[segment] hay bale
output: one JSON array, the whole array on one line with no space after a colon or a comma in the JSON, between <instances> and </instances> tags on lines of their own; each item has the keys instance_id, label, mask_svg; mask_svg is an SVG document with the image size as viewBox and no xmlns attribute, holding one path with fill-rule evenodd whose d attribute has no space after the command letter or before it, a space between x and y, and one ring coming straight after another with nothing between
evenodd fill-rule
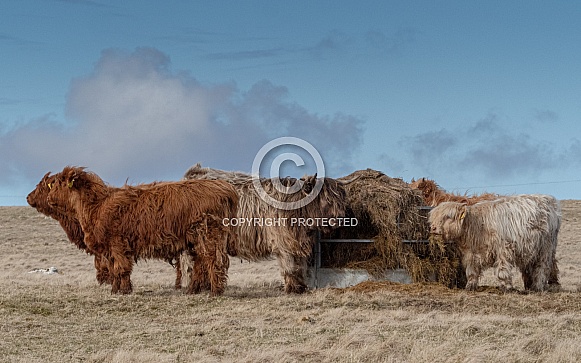
<instances>
[{"instance_id":1,"label":"hay bale","mask_svg":"<svg viewBox=\"0 0 581 363\"><path fill-rule=\"evenodd\" d=\"M374 275L379 276L388 269L405 268L415 282L437 281L447 286L453 287L462 283L459 271L463 274L458 254L453 245L431 239L429 243L404 244L402 240L429 240L429 228L426 211L417 208L424 205L422 194L401 179L390 177L376 170L368 169L357 171L338 180L345 181L355 180L345 185L348 207L347 213L360 221L356 227L343 227L336 231L331 238L370 238L374 240L373 244L363 245L359 243L341 243L327 244L323 250L322 257L323 264L330 263L332 267L362 268Z\"/></svg>"}]
</instances>

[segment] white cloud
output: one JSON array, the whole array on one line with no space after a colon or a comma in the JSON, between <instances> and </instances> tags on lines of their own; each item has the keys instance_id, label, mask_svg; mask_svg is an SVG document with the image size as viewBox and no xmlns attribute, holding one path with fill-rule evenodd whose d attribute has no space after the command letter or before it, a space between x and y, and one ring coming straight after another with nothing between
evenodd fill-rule
<instances>
[{"instance_id":1,"label":"white cloud","mask_svg":"<svg viewBox=\"0 0 581 363\"><path fill-rule=\"evenodd\" d=\"M91 74L73 80L67 96L66 109L67 125L50 115L41 117L0 136L0 181L9 183L6 173L16 173L35 182L48 170L57 171L66 165L83 165L96 172L113 184L123 183L126 179L137 182L181 177L186 168L198 161L212 167L250 171L253 158L262 145L276 137L293 136L304 138L313 144L323 156L326 165L337 173L350 172L351 156L361 143L363 121L348 115L319 116L288 100L289 94L287 89L265 80L257 82L249 91L242 92L232 83L212 85L202 84L188 73L172 71L169 57L155 48L139 48L132 52L115 49L105 49Z\"/></svg>"}]
</instances>

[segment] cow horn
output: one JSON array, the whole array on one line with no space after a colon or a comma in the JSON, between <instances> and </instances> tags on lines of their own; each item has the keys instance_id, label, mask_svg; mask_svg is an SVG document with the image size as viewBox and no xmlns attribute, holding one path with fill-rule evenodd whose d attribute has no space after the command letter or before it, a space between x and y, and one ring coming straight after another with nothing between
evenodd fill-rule
<instances>
[{"instance_id":1,"label":"cow horn","mask_svg":"<svg viewBox=\"0 0 581 363\"><path fill-rule=\"evenodd\" d=\"M348 180L337 180L337 182L343 185L349 184L355 181L361 177L362 176L358 175L353 178Z\"/></svg>"}]
</instances>

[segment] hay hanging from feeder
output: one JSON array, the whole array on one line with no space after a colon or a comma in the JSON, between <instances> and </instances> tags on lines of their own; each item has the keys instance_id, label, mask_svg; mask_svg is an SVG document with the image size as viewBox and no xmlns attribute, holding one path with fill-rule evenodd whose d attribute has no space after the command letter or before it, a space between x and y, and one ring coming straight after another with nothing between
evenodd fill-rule
<instances>
[{"instance_id":1,"label":"hay hanging from feeder","mask_svg":"<svg viewBox=\"0 0 581 363\"><path fill-rule=\"evenodd\" d=\"M333 267L361 268L378 277L388 269L405 268L415 282L437 281L450 287L457 286L462 283L459 271L464 275L458 255L453 246L436 240L425 242L406 244L402 240L429 240L429 227L427 219L427 211L418 209L423 203L422 194L401 179L390 177L376 170L368 169L357 171L338 180L345 181L356 179L344 186L347 194L348 213L359 221L357 227L344 227L335 232L332 238L374 239L374 244L348 243L328 244L327 252L323 253L323 260Z\"/></svg>"}]
</instances>

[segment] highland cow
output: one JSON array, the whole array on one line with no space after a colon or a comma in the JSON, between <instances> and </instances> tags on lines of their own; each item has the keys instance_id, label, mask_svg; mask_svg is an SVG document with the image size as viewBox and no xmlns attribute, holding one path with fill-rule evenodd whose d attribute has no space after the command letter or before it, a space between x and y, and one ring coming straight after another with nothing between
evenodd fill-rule
<instances>
[{"instance_id":1,"label":"highland cow","mask_svg":"<svg viewBox=\"0 0 581 363\"><path fill-rule=\"evenodd\" d=\"M47 197L50 190L56 181L56 177L48 172L43 177L34 190L28 194L27 199L28 204L39 212L58 221L68 237L69 241L85 252L89 253L84 242L84 234L75 212L70 207L64 206L61 208L55 208L48 204ZM96 271L96 278L99 284L107 283L111 283L106 259L100 255L94 255L94 264ZM180 290L181 284L182 274L178 255L174 258L168 259L168 263L176 268L176 273L175 288ZM174 264L174 259L178 262Z\"/></svg>"},{"instance_id":2,"label":"highland cow","mask_svg":"<svg viewBox=\"0 0 581 363\"><path fill-rule=\"evenodd\" d=\"M291 205L295 208L283 209L268 203L255 188L254 179L251 175L238 172L231 172L208 168L202 168L199 163L187 170L184 176L185 180L196 179L225 180L235 188L239 197L239 201L236 218L260 218L287 222L276 224L245 223L235 226L236 237L228 247L228 254L250 261L259 261L277 257L286 293L302 293L307 290L306 277L307 264L315 242L317 227L302 225L291 225L291 220L301 218L340 218L345 216L345 192L340 182L330 178L321 179L322 189L311 202L303 206L299 203L306 195L310 194L317 183L316 175L307 177L300 181L300 189L296 193L288 194L277 189L277 181L286 188L292 188L298 181L292 178L278 179L269 179L263 178L256 180L267 195L280 202ZM327 228L318 228L324 232L331 229Z\"/></svg>"},{"instance_id":3,"label":"highland cow","mask_svg":"<svg viewBox=\"0 0 581 363\"><path fill-rule=\"evenodd\" d=\"M512 290L512 267L519 267L526 290L545 291L553 278L550 273L553 266L561 217L558 203L554 197L545 195L519 195L499 198L491 201L482 201L471 206L456 202L443 202L430 211L429 219L432 234L442 236L445 241L456 241L462 256L462 262L466 270L467 282L466 289L475 290L483 270L490 267L496 267L496 275L500 281L502 290Z\"/></svg>"},{"instance_id":4,"label":"highland cow","mask_svg":"<svg viewBox=\"0 0 581 363\"><path fill-rule=\"evenodd\" d=\"M105 256L112 279L112 293L132 293L131 274L134 262L141 258L156 258L165 259L187 252L194 258L196 271L192 272L189 288L189 293L198 293L205 281L200 281L198 276L208 276L212 296L221 295L225 289L229 260L225 250L231 230L220 223L225 218L232 218L235 214L238 199L235 191L228 183L219 181L186 181L145 184L138 187L110 188L95 174L78 167L66 167L56 177L55 186L50 190L47 201L53 206L69 206L73 208L85 234L84 242L90 252Z\"/></svg>"},{"instance_id":5,"label":"highland cow","mask_svg":"<svg viewBox=\"0 0 581 363\"><path fill-rule=\"evenodd\" d=\"M410 185L413 189L421 190L425 205L434 207L444 202L456 202L463 203L467 205L472 205L479 202L487 200L494 200L503 196L493 193L486 193L470 195L465 194L461 195L453 193L448 193L437 185L436 181L424 178L414 181L413 179ZM559 272L557 259L554 256L549 280L549 284L554 287L559 286ZM523 278L525 281L529 281L531 277L526 276L527 272L523 272ZM558 212L558 205L552 209L555 209L555 213Z\"/></svg>"},{"instance_id":6,"label":"highland cow","mask_svg":"<svg viewBox=\"0 0 581 363\"><path fill-rule=\"evenodd\" d=\"M421 190L425 205L428 206L434 207L443 202L448 202L448 201L464 203L468 205L471 205L484 200L493 200L499 198L500 195L492 193L485 193L478 195L463 195L448 193L445 190L441 189L435 181L426 178L422 178L416 181L412 179L410 185L412 189L416 189Z\"/></svg>"}]
</instances>

